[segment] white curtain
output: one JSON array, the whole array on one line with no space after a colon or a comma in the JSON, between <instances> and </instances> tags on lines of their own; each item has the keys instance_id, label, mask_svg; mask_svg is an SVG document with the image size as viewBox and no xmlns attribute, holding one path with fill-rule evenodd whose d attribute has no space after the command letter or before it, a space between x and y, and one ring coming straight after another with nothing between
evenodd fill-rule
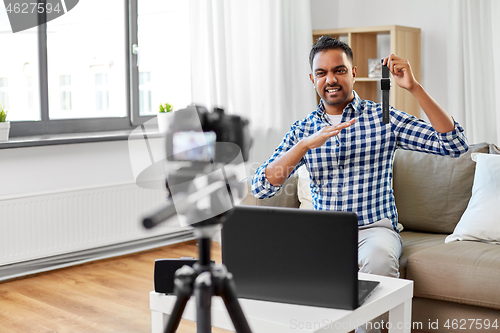
<instances>
[{"instance_id":1,"label":"white curtain","mask_svg":"<svg viewBox=\"0 0 500 333\"><path fill-rule=\"evenodd\" d=\"M448 53L448 83L449 109L455 117L463 126L470 143L486 142L500 144L500 5L500 1L494 0L449 0L448 35L449 39Z\"/></svg>"},{"instance_id":2,"label":"white curtain","mask_svg":"<svg viewBox=\"0 0 500 333\"><path fill-rule=\"evenodd\" d=\"M315 93L308 76L310 72L308 60L309 51L312 45L312 32L309 0L190 0L191 24L192 84L193 102L208 107L223 107L227 113L241 115L250 120L254 142L250 159L253 169L270 156L294 121L303 118L316 107Z\"/></svg>"}]
</instances>

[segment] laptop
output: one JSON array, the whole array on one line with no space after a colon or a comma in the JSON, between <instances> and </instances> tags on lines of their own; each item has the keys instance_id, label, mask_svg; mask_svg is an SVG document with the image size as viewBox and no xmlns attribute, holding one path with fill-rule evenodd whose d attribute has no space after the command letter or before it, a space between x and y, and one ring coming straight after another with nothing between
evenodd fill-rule
<instances>
[{"instance_id":1,"label":"laptop","mask_svg":"<svg viewBox=\"0 0 500 333\"><path fill-rule=\"evenodd\" d=\"M354 310L362 304L380 282L373 281L358 281L358 217L355 213L256 206L236 206L222 227L222 261L233 275L238 297L261 300L332 308Z\"/></svg>"}]
</instances>

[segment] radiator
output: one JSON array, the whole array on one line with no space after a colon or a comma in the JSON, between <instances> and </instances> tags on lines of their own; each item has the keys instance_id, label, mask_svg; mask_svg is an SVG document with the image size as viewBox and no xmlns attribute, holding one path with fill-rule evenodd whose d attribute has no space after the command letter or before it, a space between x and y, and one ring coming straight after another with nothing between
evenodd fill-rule
<instances>
[{"instance_id":1,"label":"radiator","mask_svg":"<svg viewBox=\"0 0 500 333\"><path fill-rule=\"evenodd\" d=\"M178 234L187 229L179 227L178 220L174 218L152 230L145 230L141 224L141 218L163 206L165 202L165 192L161 190L142 189L135 184L120 184L101 187L80 189L6 198L0 198L0 267L55 256L141 240L157 238L161 235Z\"/></svg>"}]
</instances>

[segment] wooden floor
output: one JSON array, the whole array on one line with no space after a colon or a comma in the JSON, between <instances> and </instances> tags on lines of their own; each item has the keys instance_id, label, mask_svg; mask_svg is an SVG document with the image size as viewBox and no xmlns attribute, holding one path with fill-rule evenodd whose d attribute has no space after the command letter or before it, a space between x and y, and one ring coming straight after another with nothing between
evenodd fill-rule
<instances>
[{"instance_id":1,"label":"wooden floor","mask_svg":"<svg viewBox=\"0 0 500 333\"><path fill-rule=\"evenodd\" d=\"M184 256L197 257L197 248L195 240L146 252L113 259L109 259L54 271L22 279L0 283L0 332L66 332L70 333L87 332L134 332L151 332L149 303L149 292L154 290L153 275L155 258L178 258ZM180 333L196 332L195 324L183 320L178 330ZM220 244L213 243L211 256L218 264L221 260ZM212 332L228 332L215 328Z\"/></svg>"}]
</instances>

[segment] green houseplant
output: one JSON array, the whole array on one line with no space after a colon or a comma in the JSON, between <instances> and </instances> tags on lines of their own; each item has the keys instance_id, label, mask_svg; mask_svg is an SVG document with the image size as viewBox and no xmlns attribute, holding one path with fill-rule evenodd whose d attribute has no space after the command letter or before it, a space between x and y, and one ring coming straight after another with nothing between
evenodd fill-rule
<instances>
[{"instance_id":1,"label":"green houseplant","mask_svg":"<svg viewBox=\"0 0 500 333\"><path fill-rule=\"evenodd\" d=\"M159 112L157 118L158 126L160 134L161 133L166 133L167 130L169 125L170 119L173 114L173 107L171 104L167 103L161 103L159 107Z\"/></svg>"},{"instance_id":2,"label":"green houseplant","mask_svg":"<svg viewBox=\"0 0 500 333\"><path fill-rule=\"evenodd\" d=\"M165 104L160 104L159 109L159 113L166 113L171 112L173 111L173 107L172 105L168 103L163 103Z\"/></svg>"},{"instance_id":3,"label":"green houseplant","mask_svg":"<svg viewBox=\"0 0 500 333\"><path fill-rule=\"evenodd\" d=\"M7 121L7 112L4 107L0 104L0 141L7 141L9 137L10 127L10 122Z\"/></svg>"}]
</instances>

